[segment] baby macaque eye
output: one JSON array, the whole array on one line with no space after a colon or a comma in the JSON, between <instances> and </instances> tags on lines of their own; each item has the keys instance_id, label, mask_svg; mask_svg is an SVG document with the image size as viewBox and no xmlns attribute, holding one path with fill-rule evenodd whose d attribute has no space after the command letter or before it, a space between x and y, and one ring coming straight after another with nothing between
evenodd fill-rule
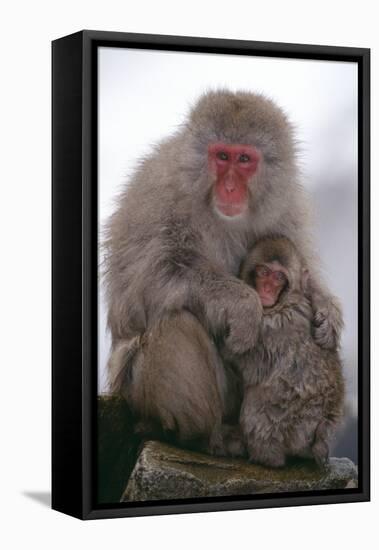
<instances>
[{"instance_id":1,"label":"baby macaque eye","mask_svg":"<svg viewBox=\"0 0 379 550\"><path fill-rule=\"evenodd\" d=\"M239 157L239 162L245 163L250 161L250 156L246 154L241 154Z\"/></svg>"},{"instance_id":2,"label":"baby macaque eye","mask_svg":"<svg viewBox=\"0 0 379 550\"><path fill-rule=\"evenodd\" d=\"M255 274L259 277L265 277L269 275L270 271L264 266L257 266L255 270Z\"/></svg>"},{"instance_id":3,"label":"baby macaque eye","mask_svg":"<svg viewBox=\"0 0 379 550\"><path fill-rule=\"evenodd\" d=\"M282 272L278 271L274 273L274 278L279 282L284 282L286 280L286 276Z\"/></svg>"},{"instance_id":4,"label":"baby macaque eye","mask_svg":"<svg viewBox=\"0 0 379 550\"><path fill-rule=\"evenodd\" d=\"M227 153L223 151L221 151L217 153L217 157L221 160L225 160L224 161L228 160L228 158L229 158Z\"/></svg>"}]
</instances>

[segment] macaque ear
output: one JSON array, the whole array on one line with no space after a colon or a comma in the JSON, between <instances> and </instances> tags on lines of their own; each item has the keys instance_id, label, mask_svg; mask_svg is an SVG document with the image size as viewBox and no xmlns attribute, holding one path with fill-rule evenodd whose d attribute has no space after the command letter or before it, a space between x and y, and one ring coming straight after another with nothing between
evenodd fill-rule
<instances>
[{"instance_id":1,"label":"macaque ear","mask_svg":"<svg viewBox=\"0 0 379 550\"><path fill-rule=\"evenodd\" d=\"M309 270L306 268L302 268L301 284L303 292L307 292L308 291L309 275Z\"/></svg>"}]
</instances>

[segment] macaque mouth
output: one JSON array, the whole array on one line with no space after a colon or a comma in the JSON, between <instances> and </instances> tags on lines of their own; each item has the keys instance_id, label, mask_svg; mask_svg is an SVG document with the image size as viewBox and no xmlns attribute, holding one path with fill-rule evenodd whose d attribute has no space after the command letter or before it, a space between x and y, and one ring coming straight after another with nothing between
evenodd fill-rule
<instances>
[{"instance_id":1,"label":"macaque mouth","mask_svg":"<svg viewBox=\"0 0 379 550\"><path fill-rule=\"evenodd\" d=\"M262 305L265 309L271 308L280 303L283 296L288 288L288 285L286 285L281 289L279 293L275 294L271 293L266 293L261 290L260 289L259 295Z\"/></svg>"},{"instance_id":2,"label":"macaque mouth","mask_svg":"<svg viewBox=\"0 0 379 550\"><path fill-rule=\"evenodd\" d=\"M237 144L228 144L221 142L213 143L208 146L208 170L213 179L215 180L213 193L215 206L223 215L230 217L238 216L247 210L249 199L249 190L248 186L257 170L261 155L257 149L249 145Z\"/></svg>"},{"instance_id":3,"label":"macaque mouth","mask_svg":"<svg viewBox=\"0 0 379 550\"><path fill-rule=\"evenodd\" d=\"M289 288L288 284L287 282L281 290L275 295L271 294L273 293L267 294L259 293L259 296L261 300L263 308L267 308L273 307L276 305L280 304L284 295L286 294Z\"/></svg>"},{"instance_id":4,"label":"macaque mouth","mask_svg":"<svg viewBox=\"0 0 379 550\"><path fill-rule=\"evenodd\" d=\"M216 197L215 204L218 211L222 214L228 217L235 217L240 215L244 213L247 209L247 202L245 201L235 203L229 202L224 203L217 200Z\"/></svg>"},{"instance_id":5,"label":"macaque mouth","mask_svg":"<svg viewBox=\"0 0 379 550\"><path fill-rule=\"evenodd\" d=\"M265 294L261 291L259 294L262 304L265 307L270 307L274 305L276 305L275 304L279 298L280 297L277 298L270 293L266 294Z\"/></svg>"}]
</instances>

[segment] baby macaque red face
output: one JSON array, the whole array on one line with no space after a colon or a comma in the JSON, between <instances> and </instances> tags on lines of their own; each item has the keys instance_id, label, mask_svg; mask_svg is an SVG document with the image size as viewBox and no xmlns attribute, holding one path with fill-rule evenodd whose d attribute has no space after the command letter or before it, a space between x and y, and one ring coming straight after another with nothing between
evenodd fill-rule
<instances>
[{"instance_id":1,"label":"baby macaque red face","mask_svg":"<svg viewBox=\"0 0 379 550\"><path fill-rule=\"evenodd\" d=\"M215 181L213 198L216 209L225 216L230 217L234 217L242 214L247 210L249 198L248 185L257 170L261 155L257 149L249 145L233 144L228 144L220 142L208 145L208 169Z\"/></svg>"},{"instance_id":2,"label":"baby macaque red face","mask_svg":"<svg viewBox=\"0 0 379 550\"><path fill-rule=\"evenodd\" d=\"M277 302L283 289L284 289L288 282L286 270L277 262L261 265L260 265L255 268L255 288L261 300L263 307L273 307Z\"/></svg>"}]
</instances>

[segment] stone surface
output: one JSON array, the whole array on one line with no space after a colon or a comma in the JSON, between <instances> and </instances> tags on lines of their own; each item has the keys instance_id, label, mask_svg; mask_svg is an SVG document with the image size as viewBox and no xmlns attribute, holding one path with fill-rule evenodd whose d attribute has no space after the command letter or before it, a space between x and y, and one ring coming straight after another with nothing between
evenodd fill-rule
<instances>
[{"instance_id":1,"label":"stone surface","mask_svg":"<svg viewBox=\"0 0 379 550\"><path fill-rule=\"evenodd\" d=\"M329 464L323 469L318 468L312 461L300 460L294 461L284 468L273 469L251 464L243 460L218 458L177 448L157 441L148 441L143 447L129 480L121 501L138 501L187 498L270 493L310 490L352 488L357 486L357 468L348 458L330 458Z\"/></svg>"}]
</instances>

